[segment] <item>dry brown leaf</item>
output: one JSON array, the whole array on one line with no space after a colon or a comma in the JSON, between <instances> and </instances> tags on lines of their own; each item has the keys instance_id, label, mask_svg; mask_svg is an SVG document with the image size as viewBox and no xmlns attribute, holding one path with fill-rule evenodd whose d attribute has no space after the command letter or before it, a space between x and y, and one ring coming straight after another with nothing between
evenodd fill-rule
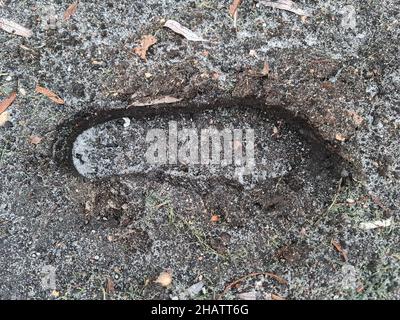
<instances>
[{"instance_id":1,"label":"dry brown leaf","mask_svg":"<svg viewBox=\"0 0 400 320\"><path fill-rule=\"evenodd\" d=\"M207 41L207 40L199 36L195 33L189 29L183 26L178 22L174 20L168 20L164 25L164 27L166 27L179 34L185 37L187 40L192 41Z\"/></svg>"},{"instance_id":2,"label":"dry brown leaf","mask_svg":"<svg viewBox=\"0 0 400 320\"><path fill-rule=\"evenodd\" d=\"M205 50L202 52L202 54L204 57L208 57L209 55L209 51Z\"/></svg>"},{"instance_id":3,"label":"dry brown leaf","mask_svg":"<svg viewBox=\"0 0 400 320\"><path fill-rule=\"evenodd\" d=\"M15 100L17 95L16 92L12 92L9 97L0 102L0 114L4 112Z\"/></svg>"},{"instance_id":4,"label":"dry brown leaf","mask_svg":"<svg viewBox=\"0 0 400 320\"><path fill-rule=\"evenodd\" d=\"M115 293L115 285L113 281L109 276L106 281L106 287L105 289L108 294L112 294Z\"/></svg>"},{"instance_id":5,"label":"dry brown leaf","mask_svg":"<svg viewBox=\"0 0 400 320\"><path fill-rule=\"evenodd\" d=\"M343 249L339 242L333 239L332 238L331 243L334 247L342 256L345 262L346 260L347 262L348 258L346 250Z\"/></svg>"},{"instance_id":6,"label":"dry brown leaf","mask_svg":"<svg viewBox=\"0 0 400 320\"><path fill-rule=\"evenodd\" d=\"M259 69L257 70L252 70L254 69L247 70L247 74L250 76L255 77L268 77L270 72L270 67L268 63L266 62L265 62L261 71Z\"/></svg>"},{"instance_id":7,"label":"dry brown leaf","mask_svg":"<svg viewBox=\"0 0 400 320\"><path fill-rule=\"evenodd\" d=\"M229 9L229 13L233 18L235 14L236 14L241 3L241 0L233 0L233 2L230 6Z\"/></svg>"},{"instance_id":8,"label":"dry brown leaf","mask_svg":"<svg viewBox=\"0 0 400 320\"><path fill-rule=\"evenodd\" d=\"M352 118L354 122L357 126L359 126L363 123L364 119L359 115L356 112L352 111L348 111L348 113Z\"/></svg>"},{"instance_id":9,"label":"dry brown leaf","mask_svg":"<svg viewBox=\"0 0 400 320\"><path fill-rule=\"evenodd\" d=\"M32 31L12 21L2 18L0 18L0 29L1 29L9 33L28 38L32 36Z\"/></svg>"},{"instance_id":10,"label":"dry brown leaf","mask_svg":"<svg viewBox=\"0 0 400 320\"><path fill-rule=\"evenodd\" d=\"M4 126L7 121L9 121L9 119L10 117L8 112L6 111L0 114L0 127Z\"/></svg>"},{"instance_id":11,"label":"dry brown leaf","mask_svg":"<svg viewBox=\"0 0 400 320\"><path fill-rule=\"evenodd\" d=\"M69 20L76 12L78 7L79 1L76 1L70 5L67 9L64 14L64 20Z\"/></svg>"},{"instance_id":12,"label":"dry brown leaf","mask_svg":"<svg viewBox=\"0 0 400 320\"><path fill-rule=\"evenodd\" d=\"M134 52L144 60L147 61L147 59L146 55L149 48L153 45L157 43L157 39L154 36L150 35L146 35L142 37L140 46L135 48L134 51Z\"/></svg>"},{"instance_id":13,"label":"dry brown leaf","mask_svg":"<svg viewBox=\"0 0 400 320\"><path fill-rule=\"evenodd\" d=\"M212 79L215 80L219 80L220 76L221 75L217 72L214 72L212 75Z\"/></svg>"},{"instance_id":14,"label":"dry brown leaf","mask_svg":"<svg viewBox=\"0 0 400 320\"><path fill-rule=\"evenodd\" d=\"M270 67L268 63L266 62L265 62L262 70L261 73L262 76L267 77L269 75L270 71Z\"/></svg>"},{"instance_id":15,"label":"dry brown leaf","mask_svg":"<svg viewBox=\"0 0 400 320\"><path fill-rule=\"evenodd\" d=\"M267 277L269 277L277 281L281 284L285 285L289 285L287 281L281 277L275 274L267 272L255 272L247 275L238 279L227 285L222 293L218 296L217 300L221 300L231 289L235 287L242 282L252 277L260 276L261 275Z\"/></svg>"},{"instance_id":16,"label":"dry brown leaf","mask_svg":"<svg viewBox=\"0 0 400 320\"><path fill-rule=\"evenodd\" d=\"M336 134L335 138L337 138L335 139L339 141L342 142L346 141L346 137L339 133L337 134Z\"/></svg>"},{"instance_id":17,"label":"dry brown leaf","mask_svg":"<svg viewBox=\"0 0 400 320\"><path fill-rule=\"evenodd\" d=\"M155 283L157 283L164 287L169 287L172 282L172 272L166 271L161 273L160 273L159 277L155 280Z\"/></svg>"},{"instance_id":18,"label":"dry brown leaf","mask_svg":"<svg viewBox=\"0 0 400 320\"><path fill-rule=\"evenodd\" d=\"M36 145L40 144L43 139L42 137L36 136L30 136L30 143Z\"/></svg>"},{"instance_id":19,"label":"dry brown leaf","mask_svg":"<svg viewBox=\"0 0 400 320\"><path fill-rule=\"evenodd\" d=\"M51 292L51 296L55 298L58 298L60 296L60 292L56 290L54 290Z\"/></svg>"},{"instance_id":20,"label":"dry brown leaf","mask_svg":"<svg viewBox=\"0 0 400 320\"><path fill-rule=\"evenodd\" d=\"M260 1L259 3L269 7L288 11L296 14L302 16L310 16L305 11L297 7L297 6L293 1L289 0L278 0L277 2L267 1Z\"/></svg>"},{"instance_id":21,"label":"dry brown leaf","mask_svg":"<svg viewBox=\"0 0 400 320\"><path fill-rule=\"evenodd\" d=\"M271 299L273 300L282 301L286 300L286 299L277 294L271 294Z\"/></svg>"},{"instance_id":22,"label":"dry brown leaf","mask_svg":"<svg viewBox=\"0 0 400 320\"><path fill-rule=\"evenodd\" d=\"M140 102L139 101L137 102L132 103L130 106L149 106L161 104L169 104L176 103L183 100L181 98L177 98L170 96L163 96L165 97L160 97L153 100Z\"/></svg>"},{"instance_id":23,"label":"dry brown leaf","mask_svg":"<svg viewBox=\"0 0 400 320\"><path fill-rule=\"evenodd\" d=\"M365 289L363 285L362 284L360 285L356 288L356 292L358 293L362 293Z\"/></svg>"},{"instance_id":24,"label":"dry brown leaf","mask_svg":"<svg viewBox=\"0 0 400 320\"><path fill-rule=\"evenodd\" d=\"M42 94L46 96L51 100L56 103L62 105L65 103L63 99L62 99L57 95L53 92L46 88L40 86L36 86L35 92Z\"/></svg>"}]
</instances>

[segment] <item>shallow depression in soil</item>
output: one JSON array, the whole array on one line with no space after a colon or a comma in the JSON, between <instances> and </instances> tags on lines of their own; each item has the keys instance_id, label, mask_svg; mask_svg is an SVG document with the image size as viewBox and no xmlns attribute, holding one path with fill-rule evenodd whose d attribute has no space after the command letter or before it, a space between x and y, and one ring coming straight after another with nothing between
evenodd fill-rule
<instances>
[{"instance_id":1,"label":"shallow depression in soil","mask_svg":"<svg viewBox=\"0 0 400 320\"><path fill-rule=\"evenodd\" d=\"M93 127L80 134L74 143L73 152L73 163L78 172L85 177L100 178L133 174L143 174L159 172L170 177L183 177L191 180L220 179L237 183L246 188L253 188L261 183L273 179L281 179L290 174L295 174L304 178L311 172L315 171L315 165L323 167L323 162L315 163L316 158L325 159L324 155L309 143L294 129L282 120L269 118L267 111L256 109L225 108L221 109L205 110L195 113L175 115L157 115L140 119L124 118L113 120ZM323 179L326 173L322 169L317 179Z\"/></svg>"}]
</instances>

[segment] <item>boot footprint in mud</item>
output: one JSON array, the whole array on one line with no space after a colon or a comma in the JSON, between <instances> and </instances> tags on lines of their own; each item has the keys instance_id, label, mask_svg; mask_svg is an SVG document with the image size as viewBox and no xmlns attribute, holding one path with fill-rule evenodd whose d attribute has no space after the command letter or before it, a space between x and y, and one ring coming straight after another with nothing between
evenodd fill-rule
<instances>
[{"instance_id":1,"label":"boot footprint in mud","mask_svg":"<svg viewBox=\"0 0 400 320\"><path fill-rule=\"evenodd\" d=\"M323 145L302 136L298 129L281 119L269 117L268 111L257 109L223 108L199 111L201 112L166 115L154 115L138 119L126 117L109 121L92 127L81 133L73 143L72 154L73 164L80 175L92 179L102 179L115 176L134 175L159 175L179 181L196 182L216 181L222 184L226 183L235 184L247 190L262 187L281 180L291 180L293 186L299 184L302 190L322 192L324 183L330 185L335 177L335 169L337 158L333 157Z\"/></svg>"},{"instance_id":2,"label":"boot footprint in mud","mask_svg":"<svg viewBox=\"0 0 400 320\"><path fill-rule=\"evenodd\" d=\"M196 256L203 254L201 248L229 256L243 254L243 259L255 258L261 269L271 253L274 241L288 242L295 238L304 223L322 214L330 204L335 193L344 163L315 133L304 121L279 109L251 103L209 106L180 106L110 111L80 118L70 123L67 139L55 149L61 157L60 164L66 164L95 190L96 196L93 205L97 214L116 217L112 228L139 230L145 233L148 240L142 249L153 257L158 264L159 239L163 239L163 251L174 257L177 248L184 253L188 261L182 260L182 267ZM217 223L210 223L211 216L217 216ZM193 248L193 243L199 243L200 247ZM204 262L197 261L195 265L201 266ZM185 240L185 234L192 240Z\"/></svg>"}]
</instances>

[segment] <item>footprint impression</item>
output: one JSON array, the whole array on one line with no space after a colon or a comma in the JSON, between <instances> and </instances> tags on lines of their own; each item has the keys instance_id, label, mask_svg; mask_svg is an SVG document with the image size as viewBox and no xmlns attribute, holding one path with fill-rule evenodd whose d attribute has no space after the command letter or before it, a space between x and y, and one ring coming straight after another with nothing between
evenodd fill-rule
<instances>
[{"instance_id":1,"label":"footprint impression","mask_svg":"<svg viewBox=\"0 0 400 320\"><path fill-rule=\"evenodd\" d=\"M330 204L335 193L344 163L305 121L292 115L281 108L269 107L260 102L241 101L209 105L181 105L150 107L137 107L129 109L99 112L93 115L79 117L64 127L66 135L55 148L58 162L94 186L96 195L92 202L95 214L114 218L111 228L115 228L125 241L131 242L134 249L157 257L157 264L167 264L155 254L162 240L164 252L184 265L195 259L197 264L203 263L196 257L207 254L237 257L237 269L251 256L261 269L272 254L271 240L286 243L297 236L302 226L322 214Z\"/></svg>"}]
</instances>

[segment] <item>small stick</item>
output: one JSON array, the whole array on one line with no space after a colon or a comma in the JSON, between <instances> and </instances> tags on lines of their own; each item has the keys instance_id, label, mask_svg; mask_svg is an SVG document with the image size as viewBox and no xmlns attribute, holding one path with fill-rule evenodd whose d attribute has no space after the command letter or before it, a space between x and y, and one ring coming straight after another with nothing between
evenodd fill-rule
<instances>
[{"instance_id":1,"label":"small stick","mask_svg":"<svg viewBox=\"0 0 400 320\"><path fill-rule=\"evenodd\" d=\"M230 290L233 287L237 284L249 278L254 277L261 275L267 276L272 278L279 282L281 284L288 285L287 281L284 279L272 273L266 272L255 272L247 275L238 279L227 285L222 293L218 296L217 300L221 300Z\"/></svg>"}]
</instances>

